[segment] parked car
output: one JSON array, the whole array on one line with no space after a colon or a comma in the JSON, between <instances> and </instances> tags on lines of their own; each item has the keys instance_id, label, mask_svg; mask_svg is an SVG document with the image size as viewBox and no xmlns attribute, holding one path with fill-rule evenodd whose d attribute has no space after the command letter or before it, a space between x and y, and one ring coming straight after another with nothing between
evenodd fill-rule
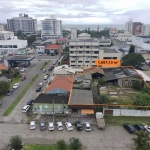
<instances>
[{"instance_id":1,"label":"parked car","mask_svg":"<svg viewBox=\"0 0 150 150\"><path fill-rule=\"evenodd\" d=\"M69 122L65 122L66 127L68 131L72 131L73 129L73 127L71 123Z\"/></svg>"},{"instance_id":2,"label":"parked car","mask_svg":"<svg viewBox=\"0 0 150 150\"><path fill-rule=\"evenodd\" d=\"M19 83L15 83L13 87L13 89L17 89L19 87Z\"/></svg>"},{"instance_id":3,"label":"parked car","mask_svg":"<svg viewBox=\"0 0 150 150\"><path fill-rule=\"evenodd\" d=\"M2 105L2 101L0 101L0 105Z\"/></svg>"},{"instance_id":4,"label":"parked car","mask_svg":"<svg viewBox=\"0 0 150 150\"><path fill-rule=\"evenodd\" d=\"M40 130L42 131L46 130L46 126L45 122L40 122Z\"/></svg>"},{"instance_id":5,"label":"parked car","mask_svg":"<svg viewBox=\"0 0 150 150\"><path fill-rule=\"evenodd\" d=\"M127 123L124 123L123 126L127 131L131 134L135 132L135 128L131 125Z\"/></svg>"},{"instance_id":6,"label":"parked car","mask_svg":"<svg viewBox=\"0 0 150 150\"><path fill-rule=\"evenodd\" d=\"M90 132L91 131L91 127L89 122L85 122L85 131Z\"/></svg>"},{"instance_id":7,"label":"parked car","mask_svg":"<svg viewBox=\"0 0 150 150\"><path fill-rule=\"evenodd\" d=\"M36 92L40 92L42 88L43 87L39 86L36 88Z\"/></svg>"},{"instance_id":8,"label":"parked car","mask_svg":"<svg viewBox=\"0 0 150 150\"><path fill-rule=\"evenodd\" d=\"M26 78L26 76L23 76L21 79L21 81L24 81Z\"/></svg>"},{"instance_id":9,"label":"parked car","mask_svg":"<svg viewBox=\"0 0 150 150\"><path fill-rule=\"evenodd\" d=\"M46 74L44 77L44 80L47 80L48 78L48 76Z\"/></svg>"},{"instance_id":10,"label":"parked car","mask_svg":"<svg viewBox=\"0 0 150 150\"><path fill-rule=\"evenodd\" d=\"M43 69L42 72L45 73L46 71L46 69Z\"/></svg>"},{"instance_id":11,"label":"parked car","mask_svg":"<svg viewBox=\"0 0 150 150\"><path fill-rule=\"evenodd\" d=\"M150 132L150 126L146 125L143 127L147 130L146 131Z\"/></svg>"},{"instance_id":12,"label":"parked car","mask_svg":"<svg viewBox=\"0 0 150 150\"><path fill-rule=\"evenodd\" d=\"M30 100L27 102L28 103L26 104L31 106L32 105L34 100Z\"/></svg>"},{"instance_id":13,"label":"parked car","mask_svg":"<svg viewBox=\"0 0 150 150\"><path fill-rule=\"evenodd\" d=\"M39 86L42 87L44 86L44 83L40 82L42 83L39 83Z\"/></svg>"},{"instance_id":14,"label":"parked car","mask_svg":"<svg viewBox=\"0 0 150 150\"><path fill-rule=\"evenodd\" d=\"M42 56L42 54L39 54L39 56Z\"/></svg>"},{"instance_id":15,"label":"parked car","mask_svg":"<svg viewBox=\"0 0 150 150\"><path fill-rule=\"evenodd\" d=\"M26 70L26 68L23 68L19 71L21 72L25 72Z\"/></svg>"},{"instance_id":16,"label":"parked car","mask_svg":"<svg viewBox=\"0 0 150 150\"><path fill-rule=\"evenodd\" d=\"M82 126L81 122L80 121L76 121L75 124L77 131L81 131L83 129Z\"/></svg>"},{"instance_id":17,"label":"parked car","mask_svg":"<svg viewBox=\"0 0 150 150\"><path fill-rule=\"evenodd\" d=\"M8 56L13 56L13 54L8 54Z\"/></svg>"},{"instance_id":18,"label":"parked car","mask_svg":"<svg viewBox=\"0 0 150 150\"><path fill-rule=\"evenodd\" d=\"M10 89L7 93L6 95L8 96L11 95L14 91L14 89Z\"/></svg>"},{"instance_id":19,"label":"parked car","mask_svg":"<svg viewBox=\"0 0 150 150\"><path fill-rule=\"evenodd\" d=\"M54 68L53 64L51 67L50 65L49 71L52 71Z\"/></svg>"},{"instance_id":20,"label":"parked car","mask_svg":"<svg viewBox=\"0 0 150 150\"><path fill-rule=\"evenodd\" d=\"M145 131L145 129L143 125L139 124L134 124L133 126L137 131L141 131L139 130Z\"/></svg>"},{"instance_id":21,"label":"parked car","mask_svg":"<svg viewBox=\"0 0 150 150\"><path fill-rule=\"evenodd\" d=\"M62 122L57 122L57 127L59 131L63 130L63 127Z\"/></svg>"},{"instance_id":22,"label":"parked car","mask_svg":"<svg viewBox=\"0 0 150 150\"><path fill-rule=\"evenodd\" d=\"M34 121L30 121L30 130L36 129L36 122Z\"/></svg>"},{"instance_id":23,"label":"parked car","mask_svg":"<svg viewBox=\"0 0 150 150\"><path fill-rule=\"evenodd\" d=\"M48 125L48 129L49 131L53 131L54 130L54 126L53 122L49 122Z\"/></svg>"},{"instance_id":24,"label":"parked car","mask_svg":"<svg viewBox=\"0 0 150 150\"><path fill-rule=\"evenodd\" d=\"M29 110L30 106L31 105L25 105L22 110L22 112L27 112Z\"/></svg>"}]
</instances>

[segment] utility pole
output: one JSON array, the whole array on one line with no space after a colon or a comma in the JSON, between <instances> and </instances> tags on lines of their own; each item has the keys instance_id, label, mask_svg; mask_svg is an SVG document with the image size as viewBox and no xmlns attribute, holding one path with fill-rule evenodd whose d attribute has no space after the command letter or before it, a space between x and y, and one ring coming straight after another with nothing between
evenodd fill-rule
<instances>
[{"instance_id":1,"label":"utility pole","mask_svg":"<svg viewBox=\"0 0 150 150\"><path fill-rule=\"evenodd\" d=\"M54 122L54 99L53 101L53 124Z\"/></svg>"}]
</instances>

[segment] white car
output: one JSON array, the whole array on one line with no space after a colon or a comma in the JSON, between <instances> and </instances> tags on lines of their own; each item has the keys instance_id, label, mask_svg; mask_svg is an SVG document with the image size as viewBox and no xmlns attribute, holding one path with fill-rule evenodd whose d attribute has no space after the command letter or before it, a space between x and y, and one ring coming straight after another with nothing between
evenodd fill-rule
<instances>
[{"instance_id":1,"label":"white car","mask_svg":"<svg viewBox=\"0 0 150 150\"><path fill-rule=\"evenodd\" d=\"M65 124L68 131L72 131L73 129L73 127L71 123L70 122L66 122Z\"/></svg>"},{"instance_id":2,"label":"white car","mask_svg":"<svg viewBox=\"0 0 150 150\"><path fill-rule=\"evenodd\" d=\"M19 83L15 83L13 87L13 89L17 89L19 87Z\"/></svg>"},{"instance_id":3,"label":"white car","mask_svg":"<svg viewBox=\"0 0 150 150\"><path fill-rule=\"evenodd\" d=\"M30 121L30 128L31 130L36 129L36 125L35 121Z\"/></svg>"},{"instance_id":4,"label":"white car","mask_svg":"<svg viewBox=\"0 0 150 150\"><path fill-rule=\"evenodd\" d=\"M44 86L44 83L40 82L42 83L39 83L39 86L42 87Z\"/></svg>"},{"instance_id":5,"label":"white car","mask_svg":"<svg viewBox=\"0 0 150 150\"><path fill-rule=\"evenodd\" d=\"M47 74L45 77L44 75L44 80L47 80L48 78Z\"/></svg>"},{"instance_id":6,"label":"white car","mask_svg":"<svg viewBox=\"0 0 150 150\"><path fill-rule=\"evenodd\" d=\"M26 68L23 68L19 71L21 72L25 72L26 70Z\"/></svg>"},{"instance_id":7,"label":"white car","mask_svg":"<svg viewBox=\"0 0 150 150\"><path fill-rule=\"evenodd\" d=\"M39 56L42 56L42 54L39 54Z\"/></svg>"},{"instance_id":8,"label":"white car","mask_svg":"<svg viewBox=\"0 0 150 150\"><path fill-rule=\"evenodd\" d=\"M146 125L144 127L149 133L150 131L150 126Z\"/></svg>"},{"instance_id":9,"label":"white car","mask_svg":"<svg viewBox=\"0 0 150 150\"><path fill-rule=\"evenodd\" d=\"M49 131L53 131L54 130L54 126L53 122L49 122L48 125L48 129Z\"/></svg>"},{"instance_id":10,"label":"white car","mask_svg":"<svg viewBox=\"0 0 150 150\"><path fill-rule=\"evenodd\" d=\"M59 131L63 130L63 127L62 122L57 122L57 127Z\"/></svg>"},{"instance_id":11,"label":"white car","mask_svg":"<svg viewBox=\"0 0 150 150\"><path fill-rule=\"evenodd\" d=\"M90 123L89 122L85 122L85 131L89 131L87 132L91 131Z\"/></svg>"},{"instance_id":12,"label":"white car","mask_svg":"<svg viewBox=\"0 0 150 150\"><path fill-rule=\"evenodd\" d=\"M31 105L25 105L22 110L22 112L27 112L29 110L30 106Z\"/></svg>"}]
</instances>

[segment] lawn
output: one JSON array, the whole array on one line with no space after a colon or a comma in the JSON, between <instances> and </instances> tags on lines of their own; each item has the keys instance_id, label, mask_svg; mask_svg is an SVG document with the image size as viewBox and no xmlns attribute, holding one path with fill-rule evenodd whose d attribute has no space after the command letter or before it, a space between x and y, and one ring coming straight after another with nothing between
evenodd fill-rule
<instances>
[{"instance_id":1,"label":"lawn","mask_svg":"<svg viewBox=\"0 0 150 150\"><path fill-rule=\"evenodd\" d=\"M23 97L32 85L36 80L38 77L38 75L35 75L35 76L28 84L24 89L18 96L14 101L7 109L4 113L3 116L7 116L11 113L18 103Z\"/></svg>"},{"instance_id":2,"label":"lawn","mask_svg":"<svg viewBox=\"0 0 150 150\"><path fill-rule=\"evenodd\" d=\"M105 116L106 125L110 125L119 126L123 124L124 123L130 123L131 125L136 124L146 124L150 125L150 117L135 117L129 116L131 117L123 116Z\"/></svg>"},{"instance_id":3,"label":"lawn","mask_svg":"<svg viewBox=\"0 0 150 150\"><path fill-rule=\"evenodd\" d=\"M30 144L25 144L24 148L25 146L24 150L58 150L57 145L44 145ZM69 146L66 150L70 150Z\"/></svg>"},{"instance_id":4,"label":"lawn","mask_svg":"<svg viewBox=\"0 0 150 150\"><path fill-rule=\"evenodd\" d=\"M51 60L47 60L49 61L46 61L42 67L41 66L40 70L46 69L44 68L49 64Z\"/></svg>"}]
</instances>

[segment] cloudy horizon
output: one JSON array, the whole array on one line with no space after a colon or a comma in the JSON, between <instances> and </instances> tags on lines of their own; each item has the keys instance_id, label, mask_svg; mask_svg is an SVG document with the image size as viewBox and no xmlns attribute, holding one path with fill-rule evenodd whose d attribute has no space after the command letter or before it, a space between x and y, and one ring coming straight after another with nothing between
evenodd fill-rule
<instances>
[{"instance_id":1,"label":"cloudy horizon","mask_svg":"<svg viewBox=\"0 0 150 150\"><path fill-rule=\"evenodd\" d=\"M37 1L31 0L16 0L8 1L10 0L6 0L4 1L0 1L0 23L6 23L8 18L9 19L13 17L18 17L20 13L27 14L31 17L35 18L38 20L38 24L40 24L40 21L49 18L51 14L55 14L56 19L61 19L63 24L124 24L130 19L128 18L132 18L134 22L141 22L145 24L150 24L150 1L148 0L132 0L132 4L130 0L92 0L94 1L88 0L35 0Z\"/></svg>"}]
</instances>

